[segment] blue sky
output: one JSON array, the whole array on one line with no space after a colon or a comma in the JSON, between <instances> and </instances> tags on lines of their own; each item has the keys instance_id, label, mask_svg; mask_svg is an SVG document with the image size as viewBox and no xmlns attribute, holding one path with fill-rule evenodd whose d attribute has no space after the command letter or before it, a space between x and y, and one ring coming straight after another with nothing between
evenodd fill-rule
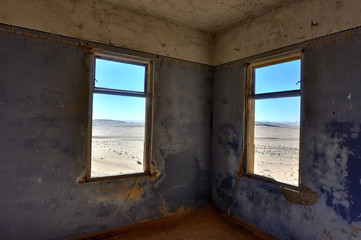
<instances>
[{"instance_id":1,"label":"blue sky","mask_svg":"<svg viewBox=\"0 0 361 240\"><path fill-rule=\"evenodd\" d=\"M129 64L100 59L96 59L95 82L95 86L99 87L144 92L145 67L132 64ZM120 96L101 94L93 94L93 119L107 119L127 121L145 121L145 98Z\"/></svg>"},{"instance_id":2,"label":"blue sky","mask_svg":"<svg viewBox=\"0 0 361 240\"><path fill-rule=\"evenodd\" d=\"M100 59L96 59L96 79L95 86L108 88L119 89L134 91L144 91L145 67L132 64L123 63ZM145 98L119 96L115 96L102 94L94 94L93 99L93 119L107 119L129 121L145 121ZM256 78L255 91L256 94L262 93L300 89L300 60L293 61L255 69ZM281 122L299 122L300 116L300 97L294 97L290 98L285 98L256 100L255 106L255 121Z\"/></svg>"},{"instance_id":3,"label":"blue sky","mask_svg":"<svg viewBox=\"0 0 361 240\"><path fill-rule=\"evenodd\" d=\"M301 60L297 60L288 62L255 69L255 94L292 90L300 90L300 82ZM282 122L299 122L300 118L300 97L291 97L289 98L282 98L258 100L255 101L255 121Z\"/></svg>"}]
</instances>

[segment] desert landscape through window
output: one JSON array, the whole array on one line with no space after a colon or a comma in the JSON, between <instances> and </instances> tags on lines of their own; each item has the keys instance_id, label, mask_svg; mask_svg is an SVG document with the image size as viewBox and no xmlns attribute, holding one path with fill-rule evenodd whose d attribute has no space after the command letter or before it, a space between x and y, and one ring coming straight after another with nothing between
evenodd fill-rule
<instances>
[{"instance_id":1,"label":"desert landscape through window","mask_svg":"<svg viewBox=\"0 0 361 240\"><path fill-rule=\"evenodd\" d=\"M91 177L102 177L140 173L144 172L145 135L146 109L145 86L145 66L101 59L96 59L95 76L95 85L93 97L92 126L91 159Z\"/></svg>"},{"instance_id":2,"label":"desert landscape through window","mask_svg":"<svg viewBox=\"0 0 361 240\"><path fill-rule=\"evenodd\" d=\"M143 171L144 135L145 131L145 127L144 122L124 121L104 119L95 119L93 122L92 145L92 161L91 176L96 177L144 172Z\"/></svg>"},{"instance_id":3,"label":"desert landscape through window","mask_svg":"<svg viewBox=\"0 0 361 240\"><path fill-rule=\"evenodd\" d=\"M256 68L254 72L254 79L255 83L254 96L258 94L266 94L254 100L254 131L253 135L254 151L253 162L254 166L253 173L262 176L287 184L298 186L299 182L299 157L300 135L300 111L301 97L296 95L300 94L300 85L301 77L300 73L301 65L300 59L272 65L264 67ZM297 96L290 96L290 93L294 94Z\"/></svg>"}]
</instances>

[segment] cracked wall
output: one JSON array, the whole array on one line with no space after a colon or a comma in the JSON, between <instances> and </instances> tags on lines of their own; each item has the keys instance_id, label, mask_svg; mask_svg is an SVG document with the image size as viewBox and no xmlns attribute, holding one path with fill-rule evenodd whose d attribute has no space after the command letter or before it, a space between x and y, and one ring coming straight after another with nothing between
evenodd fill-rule
<instances>
[{"instance_id":1,"label":"cracked wall","mask_svg":"<svg viewBox=\"0 0 361 240\"><path fill-rule=\"evenodd\" d=\"M212 192L212 201L225 213L243 220L280 239L361 239L361 180L360 176L361 162L361 111L361 95L357 89L361 89L361 39L358 28L352 31L331 35L295 46L244 59L222 66L215 72L214 87L214 106L213 135ZM232 198L232 193L236 186L243 145L243 118L245 71L245 63L250 60L291 50L295 48L304 48L303 72L302 109L303 113L301 121L302 127L300 161L301 183L309 187L318 194L310 197L319 199L308 204L297 204L287 195L282 194L283 190L276 186L245 177L241 178ZM350 37L350 32L354 34Z\"/></svg>"},{"instance_id":2,"label":"cracked wall","mask_svg":"<svg viewBox=\"0 0 361 240\"><path fill-rule=\"evenodd\" d=\"M210 194L211 120L213 73L210 70L181 66L176 62L171 63L165 58L157 59L155 55L154 78L152 157L153 168L158 174L154 176L91 182L79 184L77 180L86 172L86 160L89 75L88 60L83 48L53 41L50 34L43 34L44 39L21 35L19 27L15 32L0 32L0 71L2 75L0 84L0 124L2 131L0 135L1 166L0 173L0 189L2 197L0 203L0 239L62 239L111 229L140 222L178 214L196 209L207 202ZM129 50L108 47L107 50L129 53Z\"/></svg>"}]
</instances>

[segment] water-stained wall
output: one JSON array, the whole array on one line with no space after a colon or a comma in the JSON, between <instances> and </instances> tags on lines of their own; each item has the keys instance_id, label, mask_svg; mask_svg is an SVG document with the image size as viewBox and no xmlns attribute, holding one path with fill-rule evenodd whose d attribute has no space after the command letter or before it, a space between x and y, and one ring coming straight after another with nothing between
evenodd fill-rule
<instances>
[{"instance_id":1,"label":"water-stained wall","mask_svg":"<svg viewBox=\"0 0 361 240\"><path fill-rule=\"evenodd\" d=\"M212 201L223 211L281 239L361 239L361 106L361 41L360 28L353 30L325 37L246 59L219 66L214 78L214 99L212 189ZM250 60L296 49L304 48L302 116L301 122L302 132L300 160L301 182L318 193L317 203L311 205L295 204L288 201L277 186L245 177L241 178L237 188L238 172L243 148L244 102L245 63Z\"/></svg>"},{"instance_id":2,"label":"water-stained wall","mask_svg":"<svg viewBox=\"0 0 361 240\"><path fill-rule=\"evenodd\" d=\"M98 44L98 47L111 51L140 55L154 59L154 78L152 164L157 174L152 177L142 177L83 183L77 183L85 173L86 167L89 73L87 53L75 40L16 28L0 27L0 126L1 131L0 138L1 165L0 172L0 239L60 239L87 234L131 224L181 213L197 208L209 200L210 191L211 127L212 93L213 73L206 66Z\"/></svg>"}]
</instances>

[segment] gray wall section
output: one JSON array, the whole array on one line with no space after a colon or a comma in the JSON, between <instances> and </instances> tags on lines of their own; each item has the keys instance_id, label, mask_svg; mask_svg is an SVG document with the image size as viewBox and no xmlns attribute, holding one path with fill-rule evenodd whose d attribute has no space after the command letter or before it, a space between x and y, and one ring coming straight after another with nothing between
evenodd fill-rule
<instances>
[{"instance_id":1,"label":"gray wall section","mask_svg":"<svg viewBox=\"0 0 361 240\"><path fill-rule=\"evenodd\" d=\"M142 177L80 184L76 181L85 174L86 162L89 69L86 63L86 56L81 48L32 38L26 38L0 33L0 40L0 150L1 154L0 183L0 239L59 239L106 230L142 221L163 217L197 208L209 200L210 192L212 101L213 75L211 71L182 67L159 61L155 63L153 140L152 160L160 173L159 177Z\"/></svg>"},{"instance_id":2,"label":"gray wall section","mask_svg":"<svg viewBox=\"0 0 361 240\"><path fill-rule=\"evenodd\" d=\"M241 178L240 184L235 193L233 204L230 214L235 217L243 220L281 239L361 239L361 231L361 93L361 42L359 37L323 45L315 46L305 51L304 60L303 105L301 154L300 163L302 183L318 192L318 200L316 204L309 206L292 204L286 200L278 187L248 178ZM243 66L216 71L214 82L213 160L212 189L212 201L226 214L232 201L232 192L236 183L243 138L242 134L243 130L242 109L237 103L243 104L244 81Z\"/></svg>"},{"instance_id":3,"label":"gray wall section","mask_svg":"<svg viewBox=\"0 0 361 240\"><path fill-rule=\"evenodd\" d=\"M243 143L242 134L243 136L243 126L244 122L243 118L244 102L244 68L229 68L231 69L216 71L214 81L213 130L213 150L212 175L212 200L220 208L225 211L231 203L231 198L233 187L237 181L237 175L242 153Z\"/></svg>"}]
</instances>

